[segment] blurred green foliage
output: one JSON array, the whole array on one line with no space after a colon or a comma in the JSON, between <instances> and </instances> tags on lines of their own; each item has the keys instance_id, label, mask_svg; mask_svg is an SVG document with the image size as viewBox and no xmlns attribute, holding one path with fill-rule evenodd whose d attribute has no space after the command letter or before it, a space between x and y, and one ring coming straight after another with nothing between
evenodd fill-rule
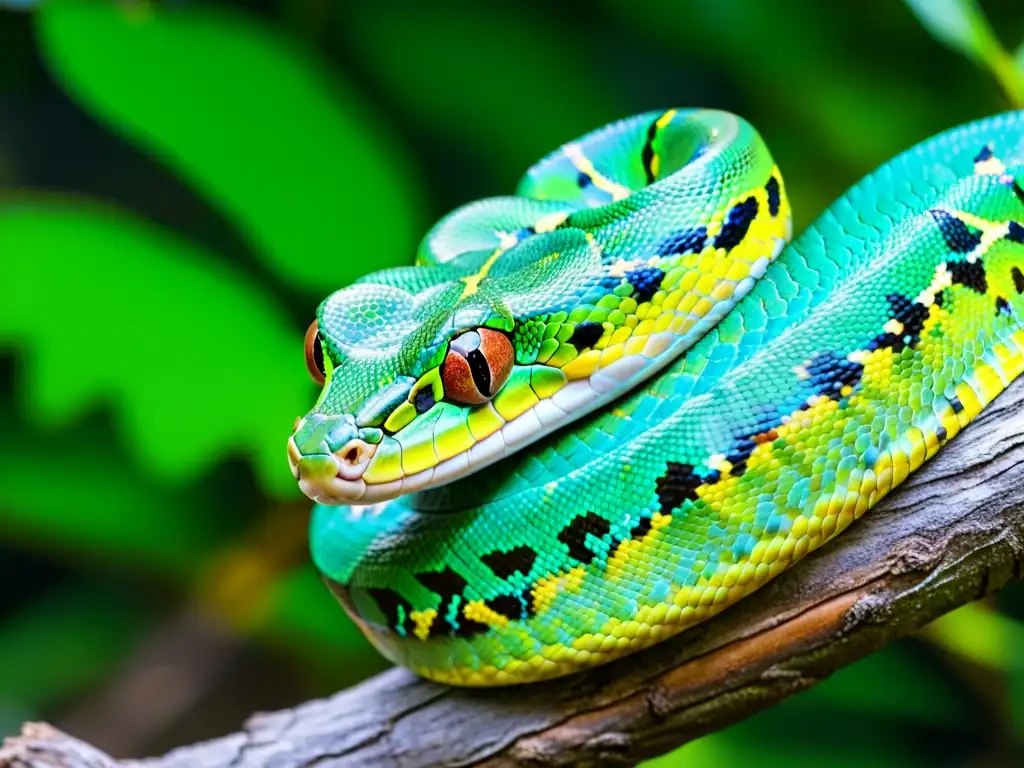
<instances>
[{"instance_id":1,"label":"blurred green foliage","mask_svg":"<svg viewBox=\"0 0 1024 768\"><path fill-rule=\"evenodd\" d=\"M384 665L334 603L307 562L304 541L307 506L298 496L282 453L290 424L316 397L302 365L301 335L322 296L365 272L411 261L417 239L435 218L468 199L508 192L527 165L562 142L619 116L670 105L709 105L741 113L761 130L786 175L800 229L857 178L905 147L951 125L1024 103L1024 27L1020 1L916 0L833 5L812 0L652 0L549 3L338 3L327 0L247 0L243 2L102 2L5 0L0 11L0 438L0 609L0 733L31 717L72 722L133 674L126 662L194 607L233 638L233 659L213 682L194 680L206 706L178 712L133 739L101 731L77 734L128 751L149 751L234 727L254 708L278 707L349 684ZM774 709L650 763L654 765L1020 765L1024 740L1024 593L1018 588L992 606L969 606ZM253 689L254 678L289 681ZM196 669L179 658L184 682Z\"/></svg>"}]
</instances>

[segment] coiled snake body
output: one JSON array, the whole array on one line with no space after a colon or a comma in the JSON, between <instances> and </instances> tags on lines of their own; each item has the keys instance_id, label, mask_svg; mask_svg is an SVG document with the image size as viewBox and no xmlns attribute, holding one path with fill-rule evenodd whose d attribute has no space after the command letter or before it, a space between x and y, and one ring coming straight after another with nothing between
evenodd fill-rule
<instances>
[{"instance_id":1,"label":"coiled snake body","mask_svg":"<svg viewBox=\"0 0 1024 768\"><path fill-rule=\"evenodd\" d=\"M566 145L528 170L515 196L483 200L454 211L427 233L414 266L374 273L325 299L307 336L307 356L324 392L289 440L289 458L302 489L318 502L310 529L313 559L341 603L385 656L431 679L462 685L501 685L559 676L651 645L723 610L842 531L949 441L1024 369L1024 123L1024 112L999 115L949 131L906 151L854 186L789 246L790 214L781 176L756 132L739 117L709 110L673 110L627 118Z\"/></svg>"}]
</instances>

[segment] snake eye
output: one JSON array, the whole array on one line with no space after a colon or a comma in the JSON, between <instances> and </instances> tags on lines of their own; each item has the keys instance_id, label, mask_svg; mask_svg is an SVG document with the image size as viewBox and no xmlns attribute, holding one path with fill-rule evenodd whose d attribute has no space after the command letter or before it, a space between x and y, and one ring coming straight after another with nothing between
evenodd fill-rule
<instances>
[{"instance_id":1,"label":"snake eye","mask_svg":"<svg viewBox=\"0 0 1024 768\"><path fill-rule=\"evenodd\" d=\"M482 404L494 397L508 379L512 370L515 356L512 344L506 335L498 331L481 327L461 334L449 343L449 350L441 368L441 378L446 396L452 400L469 405Z\"/></svg>"},{"instance_id":2,"label":"snake eye","mask_svg":"<svg viewBox=\"0 0 1024 768\"><path fill-rule=\"evenodd\" d=\"M304 342L306 367L311 377L318 385L323 386L326 380L326 373L322 341L319 331L317 321L313 321L306 332Z\"/></svg>"}]
</instances>

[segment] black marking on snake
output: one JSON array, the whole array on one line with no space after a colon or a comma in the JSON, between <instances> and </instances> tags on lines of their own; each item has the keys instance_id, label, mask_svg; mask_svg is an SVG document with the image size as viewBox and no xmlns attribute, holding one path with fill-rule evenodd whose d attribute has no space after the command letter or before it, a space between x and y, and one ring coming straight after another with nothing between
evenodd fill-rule
<instances>
[{"instance_id":1,"label":"black marking on snake","mask_svg":"<svg viewBox=\"0 0 1024 768\"><path fill-rule=\"evenodd\" d=\"M474 349L467 354L466 358L475 384L479 392L486 396L490 396L491 381L490 368L486 358L479 349Z\"/></svg>"},{"instance_id":2,"label":"black marking on snake","mask_svg":"<svg viewBox=\"0 0 1024 768\"><path fill-rule=\"evenodd\" d=\"M936 430L936 436L937 440L941 443L945 441L948 435L948 433L945 427L940 425Z\"/></svg>"},{"instance_id":3,"label":"black marking on snake","mask_svg":"<svg viewBox=\"0 0 1024 768\"><path fill-rule=\"evenodd\" d=\"M721 230L715 239L714 244L716 248L731 249L740 243L746 235L758 211L758 203L755 197L751 196L733 206L727 214Z\"/></svg>"},{"instance_id":4,"label":"black marking on snake","mask_svg":"<svg viewBox=\"0 0 1024 768\"><path fill-rule=\"evenodd\" d=\"M411 608L410 604L406 601L394 590L387 588L369 588L367 592L377 605L385 617L389 626L396 629L408 623L409 615ZM400 623L400 607L405 621Z\"/></svg>"},{"instance_id":5,"label":"black marking on snake","mask_svg":"<svg viewBox=\"0 0 1024 768\"><path fill-rule=\"evenodd\" d=\"M582 189L592 185L593 181L591 177L584 172L580 171L577 176L576 182L578 186Z\"/></svg>"},{"instance_id":6,"label":"black marking on snake","mask_svg":"<svg viewBox=\"0 0 1024 768\"><path fill-rule=\"evenodd\" d=\"M495 550L480 557L481 561L500 579L507 579L518 572L524 576L528 575L534 564L538 555L530 546L521 545L507 551Z\"/></svg>"},{"instance_id":7,"label":"black marking on snake","mask_svg":"<svg viewBox=\"0 0 1024 768\"><path fill-rule=\"evenodd\" d=\"M988 146L983 146L973 160L974 163L979 163L987 161L993 157L993 150Z\"/></svg>"},{"instance_id":8,"label":"black marking on snake","mask_svg":"<svg viewBox=\"0 0 1024 768\"><path fill-rule=\"evenodd\" d=\"M693 253L697 253L703 250L707 243L708 237L706 227L700 226L691 230L685 230L668 235L655 249L658 254L665 255Z\"/></svg>"},{"instance_id":9,"label":"black marking on snake","mask_svg":"<svg viewBox=\"0 0 1024 768\"><path fill-rule=\"evenodd\" d=\"M981 294L987 293L988 283L985 268L981 261L947 261L946 266L950 272L953 283L963 285Z\"/></svg>"},{"instance_id":10,"label":"black marking on snake","mask_svg":"<svg viewBox=\"0 0 1024 768\"><path fill-rule=\"evenodd\" d=\"M422 414L429 410L435 405L436 401L434 396L432 387L424 387L417 392L414 398L414 405L417 413Z\"/></svg>"},{"instance_id":11,"label":"black marking on snake","mask_svg":"<svg viewBox=\"0 0 1024 768\"><path fill-rule=\"evenodd\" d=\"M651 123L648 127L646 135L646 140L641 152L641 159L648 185L654 183L656 177L654 172L653 165L655 155L653 147L653 142L657 135L658 131L658 121L662 118L658 118Z\"/></svg>"},{"instance_id":12,"label":"black marking on snake","mask_svg":"<svg viewBox=\"0 0 1024 768\"><path fill-rule=\"evenodd\" d=\"M462 637L467 637L488 630L489 626L461 615L456 620L458 625L454 627L447 617L453 602L462 599L462 594L467 585L466 580L447 565L444 570L418 573L414 576L423 586L439 595L441 599L435 616L429 628L429 637L453 634Z\"/></svg>"},{"instance_id":13,"label":"black marking on snake","mask_svg":"<svg viewBox=\"0 0 1024 768\"><path fill-rule=\"evenodd\" d=\"M843 398L842 390L846 387L855 387L860 381L863 375L864 367L863 363L855 362L831 352L827 352L815 356L805 367L809 377L805 382L817 394L826 396L834 400L839 400Z\"/></svg>"},{"instance_id":14,"label":"black marking on snake","mask_svg":"<svg viewBox=\"0 0 1024 768\"><path fill-rule=\"evenodd\" d=\"M587 538L588 534L600 539L607 535L611 529L611 525L608 520L592 512L575 517L558 535L557 539L567 546L570 557L585 565L589 564L599 554L587 546Z\"/></svg>"},{"instance_id":15,"label":"black marking on snake","mask_svg":"<svg viewBox=\"0 0 1024 768\"><path fill-rule=\"evenodd\" d=\"M1024 274L1018 267L1014 266L1011 270L1011 276L1016 290L1018 294L1024 294Z\"/></svg>"},{"instance_id":16,"label":"black marking on snake","mask_svg":"<svg viewBox=\"0 0 1024 768\"><path fill-rule=\"evenodd\" d=\"M981 231L970 226L954 215L942 209L930 209L930 213L938 226L948 248L955 253L969 253L980 245L981 239Z\"/></svg>"},{"instance_id":17,"label":"black marking on snake","mask_svg":"<svg viewBox=\"0 0 1024 768\"><path fill-rule=\"evenodd\" d=\"M697 473L694 466L690 464L673 462L669 461L665 473L656 480L656 495L660 504L661 511L665 512L680 507L687 501L695 501L697 497L697 489L704 484L717 481L717 476L713 479L706 479Z\"/></svg>"},{"instance_id":18,"label":"black marking on snake","mask_svg":"<svg viewBox=\"0 0 1024 768\"><path fill-rule=\"evenodd\" d=\"M536 584L531 584L522 591L520 595L524 609L523 617L526 618L533 616L537 613L534 608L533 595L533 589Z\"/></svg>"},{"instance_id":19,"label":"black marking on snake","mask_svg":"<svg viewBox=\"0 0 1024 768\"><path fill-rule=\"evenodd\" d=\"M457 618L458 625L455 629L454 634L458 637L468 638L480 634L489 630L490 626L486 623L469 618L461 613Z\"/></svg>"},{"instance_id":20,"label":"black marking on snake","mask_svg":"<svg viewBox=\"0 0 1024 768\"><path fill-rule=\"evenodd\" d=\"M569 339L569 343L573 345L577 350L581 350L591 348L600 339L604 332L604 328L602 324L596 322L586 321L576 325L574 330Z\"/></svg>"},{"instance_id":21,"label":"black marking on snake","mask_svg":"<svg viewBox=\"0 0 1024 768\"><path fill-rule=\"evenodd\" d=\"M1016 180L1011 178L1009 182L1011 189L1023 205L1024 203L1024 190Z\"/></svg>"},{"instance_id":22,"label":"black marking on snake","mask_svg":"<svg viewBox=\"0 0 1024 768\"><path fill-rule=\"evenodd\" d=\"M467 585L466 580L447 565L443 571L428 571L415 574L416 580L429 590L436 593L442 598L442 602L446 602L453 596L459 594Z\"/></svg>"},{"instance_id":23,"label":"black marking on snake","mask_svg":"<svg viewBox=\"0 0 1024 768\"><path fill-rule=\"evenodd\" d=\"M867 346L868 351L874 351L879 349L888 348L897 353L908 347L912 347L918 343L925 323L929 315L929 308L900 294L891 294L887 298L891 308L891 317L903 325L902 332L898 334L887 331L874 338Z\"/></svg>"},{"instance_id":24,"label":"black marking on snake","mask_svg":"<svg viewBox=\"0 0 1024 768\"><path fill-rule=\"evenodd\" d=\"M524 601L524 596L514 595L499 595L484 602L486 606L497 613L511 620L526 618L532 612L526 607L533 601L527 596Z\"/></svg>"},{"instance_id":25,"label":"black marking on snake","mask_svg":"<svg viewBox=\"0 0 1024 768\"><path fill-rule=\"evenodd\" d=\"M665 276L664 271L656 267L646 266L626 273L626 279L633 287L633 298L639 303L650 301L659 288Z\"/></svg>"},{"instance_id":26,"label":"black marking on snake","mask_svg":"<svg viewBox=\"0 0 1024 768\"><path fill-rule=\"evenodd\" d=\"M651 516L645 516L640 518L630 531L630 538L633 540L638 540L642 539L652 530L653 520Z\"/></svg>"},{"instance_id":27,"label":"black marking on snake","mask_svg":"<svg viewBox=\"0 0 1024 768\"><path fill-rule=\"evenodd\" d=\"M962 402L958 396L954 395L949 401L954 414L959 414L965 410L965 407Z\"/></svg>"},{"instance_id":28,"label":"black marking on snake","mask_svg":"<svg viewBox=\"0 0 1024 768\"><path fill-rule=\"evenodd\" d=\"M1010 304L1006 298L1000 296L996 298L996 316L1012 316L1012 309Z\"/></svg>"},{"instance_id":29,"label":"black marking on snake","mask_svg":"<svg viewBox=\"0 0 1024 768\"><path fill-rule=\"evenodd\" d=\"M781 200L779 180L772 174L765 186L770 216L775 217L779 213Z\"/></svg>"},{"instance_id":30,"label":"black marking on snake","mask_svg":"<svg viewBox=\"0 0 1024 768\"><path fill-rule=\"evenodd\" d=\"M740 477L746 472L747 464L750 456L757 446L757 442L751 437L744 437L735 441L734 447L726 456L726 461L730 463L729 475L733 477Z\"/></svg>"},{"instance_id":31,"label":"black marking on snake","mask_svg":"<svg viewBox=\"0 0 1024 768\"><path fill-rule=\"evenodd\" d=\"M1008 229L1006 237L1009 241L1024 245L1024 226L1017 222L1011 220L1008 224Z\"/></svg>"},{"instance_id":32,"label":"black marking on snake","mask_svg":"<svg viewBox=\"0 0 1024 768\"><path fill-rule=\"evenodd\" d=\"M451 636L467 638L486 632L491 628L489 624L467 617L463 610L457 612L453 622L447 619L455 602L464 606L467 601L465 594L468 583L462 576L446 566L442 571L422 572L415 575L416 580L440 597L436 613L428 631L428 637ZM507 552L494 551L480 558L500 578L507 578L518 572L525 576L531 568L537 556L535 551L525 546L519 546ZM511 620L526 618L533 615L532 585L517 595L498 595L483 602L487 607ZM389 610L397 618L397 610L389 606ZM406 615L410 611L406 603Z\"/></svg>"}]
</instances>

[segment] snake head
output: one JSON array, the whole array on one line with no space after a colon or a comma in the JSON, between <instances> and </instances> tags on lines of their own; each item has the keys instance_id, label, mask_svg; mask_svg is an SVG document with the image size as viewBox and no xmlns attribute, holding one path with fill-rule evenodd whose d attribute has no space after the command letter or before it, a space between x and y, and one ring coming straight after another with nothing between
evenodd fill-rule
<instances>
[{"instance_id":1,"label":"snake head","mask_svg":"<svg viewBox=\"0 0 1024 768\"><path fill-rule=\"evenodd\" d=\"M322 378L323 390L313 409L297 423L287 448L291 467L304 493L321 503L373 502L452 480L493 462L511 449L549 431L536 415L520 418L570 381L559 367L584 350L560 353L550 366L538 360L552 358L563 345L555 336L569 337L568 312L551 319L553 308L588 290L601 290L601 258L579 231L549 234L529 248L468 252L449 263L381 271L329 296L318 309L317 318L307 335L307 356L314 378ZM551 342L544 346L546 328L551 327ZM568 420L564 411L558 410L558 423ZM592 328L587 341L595 344L597 336ZM546 417L553 429L556 413Z\"/></svg>"},{"instance_id":2,"label":"snake head","mask_svg":"<svg viewBox=\"0 0 1024 768\"><path fill-rule=\"evenodd\" d=\"M298 422L288 446L291 467L304 492L321 504L372 503L448 482L476 471L605 404L651 376L717 323L763 272L789 233L788 205L767 151L745 153L746 173L730 173L727 183L706 183L720 157L715 145L743 131L733 123L704 133L670 127L675 111L600 131L549 156L526 175L517 197L493 198L462 207L440 221L423 240L419 266L376 272L326 298L307 337L307 360L324 389L312 410ZM652 127L677 137L675 145L652 142ZM618 164L616 181L607 173L617 168L589 161L589 152Z\"/></svg>"},{"instance_id":3,"label":"snake head","mask_svg":"<svg viewBox=\"0 0 1024 768\"><path fill-rule=\"evenodd\" d=\"M607 258L587 232L571 228L529 235L521 242L506 238L503 248L464 252L447 263L378 272L326 298L307 337L307 358L324 388L314 408L298 423L288 445L290 464L303 492L321 504L372 503L455 480L488 465L610 401L654 373L706 329L701 324L730 305L735 286L725 276L706 288L721 300L719 306L688 288L698 256L645 259Z\"/></svg>"}]
</instances>

